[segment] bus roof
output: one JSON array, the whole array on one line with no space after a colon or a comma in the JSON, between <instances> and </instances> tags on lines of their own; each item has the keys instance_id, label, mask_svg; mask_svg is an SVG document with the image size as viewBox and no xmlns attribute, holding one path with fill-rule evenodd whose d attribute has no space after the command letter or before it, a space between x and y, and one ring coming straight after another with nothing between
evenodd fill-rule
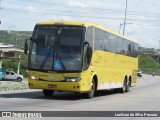
<instances>
[{"instance_id":1,"label":"bus roof","mask_svg":"<svg viewBox=\"0 0 160 120\"><path fill-rule=\"evenodd\" d=\"M37 25L71 25L86 26L86 27L93 26L103 30L107 31L120 37L131 41L137 43L137 41L131 39L120 34L115 31L114 31L107 27L105 27L99 24L91 22L76 21L68 20L49 20L51 21L46 21L37 23Z\"/></svg>"}]
</instances>

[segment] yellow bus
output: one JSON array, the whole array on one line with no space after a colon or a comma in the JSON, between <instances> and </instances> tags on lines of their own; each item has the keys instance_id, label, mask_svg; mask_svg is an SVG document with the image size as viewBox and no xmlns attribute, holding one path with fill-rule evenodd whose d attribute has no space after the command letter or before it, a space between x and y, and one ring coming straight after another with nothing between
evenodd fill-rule
<instances>
[{"instance_id":1,"label":"yellow bus","mask_svg":"<svg viewBox=\"0 0 160 120\"><path fill-rule=\"evenodd\" d=\"M29 78L28 80L29 88L34 89L42 89L45 96L52 96L55 91L68 91L73 92L84 93L87 98L91 98L94 97L95 91L102 90L113 89L117 89L123 93L129 91L129 87L136 86L138 63L138 43L111 30L101 25L95 23L76 21L47 21L43 22L37 23L34 29L32 37L30 40L29 58L28 60ZM28 45L26 41L25 46L25 53L27 53L27 49Z\"/></svg>"}]
</instances>

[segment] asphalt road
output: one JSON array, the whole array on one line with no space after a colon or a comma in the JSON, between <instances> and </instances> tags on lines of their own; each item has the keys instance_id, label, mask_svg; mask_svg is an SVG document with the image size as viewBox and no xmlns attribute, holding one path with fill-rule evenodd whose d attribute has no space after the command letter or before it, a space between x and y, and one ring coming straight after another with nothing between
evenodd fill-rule
<instances>
[{"instance_id":1,"label":"asphalt road","mask_svg":"<svg viewBox=\"0 0 160 120\"><path fill-rule=\"evenodd\" d=\"M138 78L137 86L130 89L130 92L124 94L120 93L116 93L109 91L101 91L97 93L93 99L85 99L82 94L72 93L65 93L56 92L53 97L49 98L44 97L44 96L41 90L29 90L7 91L0 91L0 111L160 111L160 77L158 76L153 77L150 75L143 75L143 77L142 78Z\"/></svg>"}]
</instances>

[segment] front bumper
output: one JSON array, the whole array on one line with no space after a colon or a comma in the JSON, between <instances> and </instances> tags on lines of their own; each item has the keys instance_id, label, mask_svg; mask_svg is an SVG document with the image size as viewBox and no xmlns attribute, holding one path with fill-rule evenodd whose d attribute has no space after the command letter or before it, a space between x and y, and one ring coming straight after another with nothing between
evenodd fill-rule
<instances>
[{"instance_id":1,"label":"front bumper","mask_svg":"<svg viewBox=\"0 0 160 120\"><path fill-rule=\"evenodd\" d=\"M80 82L59 82L45 81L35 80L29 79L28 82L29 88L32 89L40 89L51 90L60 91L64 91L79 92L86 92L90 90L89 87L90 89L89 85L90 86L89 84Z\"/></svg>"}]
</instances>

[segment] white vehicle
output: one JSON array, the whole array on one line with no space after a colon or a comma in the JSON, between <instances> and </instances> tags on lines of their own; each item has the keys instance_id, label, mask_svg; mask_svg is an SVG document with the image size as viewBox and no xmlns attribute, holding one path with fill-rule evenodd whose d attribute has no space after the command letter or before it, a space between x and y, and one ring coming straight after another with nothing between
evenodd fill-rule
<instances>
[{"instance_id":1,"label":"white vehicle","mask_svg":"<svg viewBox=\"0 0 160 120\"><path fill-rule=\"evenodd\" d=\"M12 71L5 71L3 74L3 79L8 80L17 80L17 82L21 82L23 79L23 75L19 75Z\"/></svg>"},{"instance_id":2,"label":"white vehicle","mask_svg":"<svg viewBox=\"0 0 160 120\"><path fill-rule=\"evenodd\" d=\"M142 77L142 73L141 70L138 69L137 75L138 77Z\"/></svg>"}]
</instances>

